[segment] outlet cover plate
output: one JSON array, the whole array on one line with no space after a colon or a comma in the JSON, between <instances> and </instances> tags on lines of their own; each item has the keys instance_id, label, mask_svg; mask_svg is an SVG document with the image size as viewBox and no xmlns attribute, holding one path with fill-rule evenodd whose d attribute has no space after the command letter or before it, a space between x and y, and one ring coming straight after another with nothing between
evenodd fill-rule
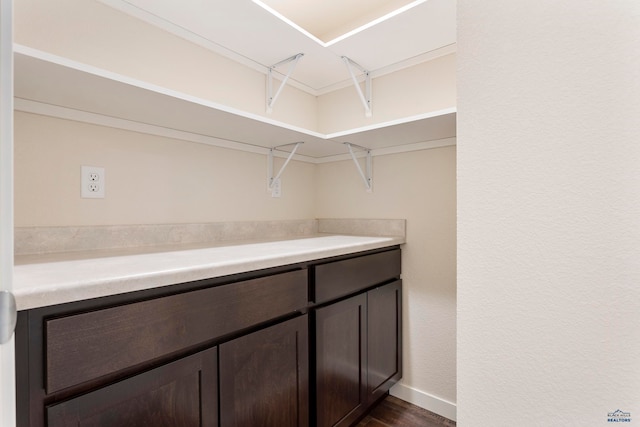
<instances>
[{"instance_id":1,"label":"outlet cover plate","mask_svg":"<svg viewBox=\"0 0 640 427\"><path fill-rule=\"evenodd\" d=\"M100 167L86 166L81 166L81 198L105 198L105 169Z\"/></svg>"}]
</instances>

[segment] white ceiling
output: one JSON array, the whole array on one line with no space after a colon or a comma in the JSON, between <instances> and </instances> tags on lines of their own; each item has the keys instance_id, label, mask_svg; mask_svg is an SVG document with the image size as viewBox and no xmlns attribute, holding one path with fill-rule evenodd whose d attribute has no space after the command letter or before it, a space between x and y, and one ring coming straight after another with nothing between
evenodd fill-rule
<instances>
[{"instance_id":1,"label":"white ceiling","mask_svg":"<svg viewBox=\"0 0 640 427\"><path fill-rule=\"evenodd\" d=\"M264 71L269 67L298 53L304 53L291 78L296 86L316 95L341 87L349 82L349 75L341 56L346 56L375 75L432 58L436 51L453 48L456 40L456 0L421 0L410 2L399 0L372 0L366 8L361 0L341 0L345 20L336 19L335 26L320 25L327 21L326 14L335 14L336 10L314 11L310 6L305 12L291 17L308 27L308 32L296 27L269 12L252 0L191 0L171 1L143 0L102 0L104 3L193 41L231 58ZM391 7L403 6L401 13L391 14L329 43L324 43L309 32L314 31L333 37L336 33L361 25L363 21L384 15ZM335 6L337 1L316 0L316 5ZM273 7L284 7L275 0L269 0ZM298 0L294 3L314 4ZM321 19L312 20L309 16L316 16ZM287 73L285 65L281 71Z\"/></svg>"}]
</instances>

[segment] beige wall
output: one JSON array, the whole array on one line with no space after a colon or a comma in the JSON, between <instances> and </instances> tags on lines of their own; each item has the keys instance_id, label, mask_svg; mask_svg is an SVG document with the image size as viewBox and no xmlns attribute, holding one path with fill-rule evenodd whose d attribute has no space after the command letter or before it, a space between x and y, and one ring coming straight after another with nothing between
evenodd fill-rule
<instances>
[{"instance_id":1,"label":"beige wall","mask_svg":"<svg viewBox=\"0 0 640 427\"><path fill-rule=\"evenodd\" d=\"M372 117L366 117L363 106L355 88L350 86L318 97L318 128L321 133L332 133L377 124L456 106L455 54L451 54L398 71L372 79Z\"/></svg>"},{"instance_id":2,"label":"beige wall","mask_svg":"<svg viewBox=\"0 0 640 427\"><path fill-rule=\"evenodd\" d=\"M202 222L315 218L314 199L315 165L292 160L282 175L282 198L272 198L266 189L267 155L249 153L43 116L16 112L15 119L15 226L95 225ZM80 199L80 165L105 167L106 199ZM284 160L276 158L277 169Z\"/></svg>"},{"instance_id":3,"label":"beige wall","mask_svg":"<svg viewBox=\"0 0 640 427\"><path fill-rule=\"evenodd\" d=\"M456 350L456 249L455 245L456 225L456 151L455 146L373 158L374 191L368 194L353 162L345 161L318 165L316 181L317 194L316 211L318 217L407 218L407 242L403 249L404 371L403 385L423 394L417 401L429 400L431 396L452 403L456 403L455 370Z\"/></svg>"}]
</instances>

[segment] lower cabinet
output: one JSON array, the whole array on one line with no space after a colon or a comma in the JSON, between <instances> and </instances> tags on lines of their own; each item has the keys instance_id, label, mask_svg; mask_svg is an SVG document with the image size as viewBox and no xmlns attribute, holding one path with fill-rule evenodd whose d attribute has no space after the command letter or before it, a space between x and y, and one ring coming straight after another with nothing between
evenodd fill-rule
<instances>
[{"instance_id":1,"label":"lower cabinet","mask_svg":"<svg viewBox=\"0 0 640 427\"><path fill-rule=\"evenodd\" d=\"M222 427L306 427L309 421L308 374L308 325L307 314L236 339L220 345L220 417Z\"/></svg>"},{"instance_id":2,"label":"lower cabinet","mask_svg":"<svg viewBox=\"0 0 640 427\"><path fill-rule=\"evenodd\" d=\"M145 291L28 310L19 312L16 333L17 427L150 427L325 427L354 425L400 377L401 301L400 250L395 248L327 259L315 264L302 264L275 270L270 274L243 273L235 277L188 283Z\"/></svg>"},{"instance_id":3,"label":"lower cabinet","mask_svg":"<svg viewBox=\"0 0 640 427\"><path fill-rule=\"evenodd\" d=\"M64 402L46 407L47 427L65 427L69 426L92 427L125 426L136 427L150 426L159 427L214 427L218 425L217 401L217 348L212 348L88 393Z\"/></svg>"},{"instance_id":4,"label":"lower cabinet","mask_svg":"<svg viewBox=\"0 0 640 427\"><path fill-rule=\"evenodd\" d=\"M308 322L306 314L243 336L222 344L69 400L46 407L47 427L78 426L82 427L145 426L164 427L244 427L305 427L309 425L308 397ZM218 401L220 405L220 422L218 425Z\"/></svg>"},{"instance_id":5,"label":"lower cabinet","mask_svg":"<svg viewBox=\"0 0 640 427\"><path fill-rule=\"evenodd\" d=\"M350 426L358 419L401 378L401 280L382 286L315 310L316 362L315 368L316 382L316 419L318 427Z\"/></svg>"}]
</instances>

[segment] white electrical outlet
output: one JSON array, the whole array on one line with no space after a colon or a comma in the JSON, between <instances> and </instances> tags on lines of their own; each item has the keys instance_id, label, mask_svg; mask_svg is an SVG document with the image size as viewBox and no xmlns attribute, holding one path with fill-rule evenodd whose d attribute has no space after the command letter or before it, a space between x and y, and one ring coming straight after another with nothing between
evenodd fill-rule
<instances>
[{"instance_id":1,"label":"white electrical outlet","mask_svg":"<svg viewBox=\"0 0 640 427\"><path fill-rule=\"evenodd\" d=\"M271 189L271 196L275 198L277 198L281 197L282 188L281 183L281 179L279 178L275 180L274 179Z\"/></svg>"},{"instance_id":2,"label":"white electrical outlet","mask_svg":"<svg viewBox=\"0 0 640 427\"><path fill-rule=\"evenodd\" d=\"M85 166L81 166L81 198L105 198L105 169L100 167Z\"/></svg>"}]
</instances>

